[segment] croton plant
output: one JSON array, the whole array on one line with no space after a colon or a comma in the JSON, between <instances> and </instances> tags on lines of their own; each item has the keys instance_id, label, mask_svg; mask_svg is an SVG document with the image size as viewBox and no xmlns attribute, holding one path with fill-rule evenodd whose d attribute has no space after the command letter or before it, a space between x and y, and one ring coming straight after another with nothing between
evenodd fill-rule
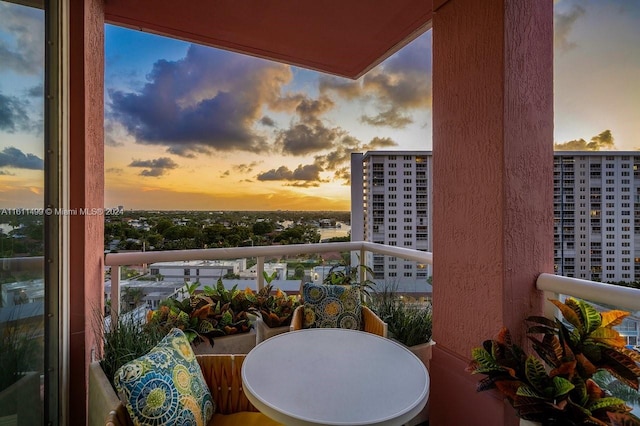
<instances>
[{"instance_id":1,"label":"croton plant","mask_svg":"<svg viewBox=\"0 0 640 426\"><path fill-rule=\"evenodd\" d=\"M253 313L261 316L266 325L273 327L289 325L294 310L299 304L299 298L295 296L289 296L278 288L274 293L270 284L255 292L249 288L238 290L236 285L228 290L224 287L222 280L218 280L216 287L205 286L203 293L194 293L200 283L194 283L187 286L189 297L182 300L168 299L162 302L160 307L147 313L147 327L160 328L167 331L175 327L183 330L192 343L197 344L203 341L207 341L213 346L213 338L247 332L253 327L248 314Z\"/></svg>"},{"instance_id":2,"label":"croton plant","mask_svg":"<svg viewBox=\"0 0 640 426\"><path fill-rule=\"evenodd\" d=\"M194 293L199 283L194 283L188 286L189 297L182 300L168 299L162 302L160 307L147 313L147 327L159 327L164 328L168 331L175 327L184 331L189 340L195 344L206 341L213 345L213 338L240 333L248 332L252 326L247 315L252 303L247 298L247 291L238 290L236 286L229 290L224 287L222 280L218 280L216 287L205 286L202 293Z\"/></svg>"},{"instance_id":3,"label":"croton plant","mask_svg":"<svg viewBox=\"0 0 640 426\"><path fill-rule=\"evenodd\" d=\"M247 299L251 302L252 306L251 310L259 314L266 325L270 327L276 327L290 325L294 310L301 304L298 296L289 296L279 288L273 293L271 284L268 284L256 293L251 292L247 294Z\"/></svg>"},{"instance_id":4,"label":"croton plant","mask_svg":"<svg viewBox=\"0 0 640 426\"><path fill-rule=\"evenodd\" d=\"M477 390L482 391L494 388L503 394L516 410L519 417L546 425L640 425L640 419L631 413L631 408L622 400L609 395L592 379L596 371L605 370L632 389L638 390L640 373L640 354L625 347L626 340L612 327L620 324L629 313L616 310L601 313L585 301L569 298L565 302L550 300L559 310L563 318L552 320L544 317L534 316L527 318L529 339L536 355L528 354L520 347L513 343L509 331L504 327L495 339L483 341L482 347L473 349L471 362L467 370L474 374L486 375L478 384Z\"/></svg>"}]
</instances>

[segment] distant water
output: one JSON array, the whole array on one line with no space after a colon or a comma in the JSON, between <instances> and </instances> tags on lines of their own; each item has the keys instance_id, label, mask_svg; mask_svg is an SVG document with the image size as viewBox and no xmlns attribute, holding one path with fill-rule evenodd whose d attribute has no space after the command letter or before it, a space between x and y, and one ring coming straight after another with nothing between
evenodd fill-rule
<instances>
[{"instance_id":1,"label":"distant water","mask_svg":"<svg viewBox=\"0 0 640 426\"><path fill-rule=\"evenodd\" d=\"M337 237L344 237L348 236L351 228L350 225L346 224L342 222L336 222L336 225L339 225L339 227L331 228L317 228L317 230L320 235L320 239L322 240ZM291 226L294 223L291 221L281 221L282 226L287 227Z\"/></svg>"},{"instance_id":2,"label":"distant water","mask_svg":"<svg viewBox=\"0 0 640 426\"><path fill-rule=\"evenodd\" d=\"M350 226L346 224L341 222L337 222L337 225L340 225L340 227L330 228L317 228L320 235L321 240L337 237L344 237L348 236L351 228Z\"/></svg>"}]
</instances>

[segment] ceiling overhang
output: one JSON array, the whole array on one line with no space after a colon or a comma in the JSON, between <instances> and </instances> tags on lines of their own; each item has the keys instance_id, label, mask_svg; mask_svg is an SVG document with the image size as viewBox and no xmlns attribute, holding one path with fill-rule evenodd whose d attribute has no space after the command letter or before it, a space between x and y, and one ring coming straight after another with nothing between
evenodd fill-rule
<instances>
[{"instance_id":1,"label":"ceiling overhang","mask_svg":"<svg viewBox=\"0 0 640 426\"><path fill-rule=\"evenodd\" d=\"M105 0L105 21L109 23L250 55L350 78L358 78L430 27L432 15L432 0L190 0L179 2L172 0Z\"/></svg>"}]
</instances>

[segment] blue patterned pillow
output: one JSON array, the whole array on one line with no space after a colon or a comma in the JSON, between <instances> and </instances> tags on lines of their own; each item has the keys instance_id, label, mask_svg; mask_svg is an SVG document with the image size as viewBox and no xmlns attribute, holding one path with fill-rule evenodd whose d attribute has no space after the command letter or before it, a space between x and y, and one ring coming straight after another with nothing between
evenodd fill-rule
<instances>
[{"instance_id":1,"label":"blue patterned pillow","mask_svg":"<svg viewBox=\"0 0 640 426\"><path fill-rule=\"evenodd\" d=\"M341 328L361 330L362 326L360 295L358 287L346 285L325 285L321 284L305 283L303 287L304 315L304 328Z\"/></svg>"},{"instance_id":2,"label":"blue patterned pillow","mask_svg":"<svg viewBox=\"0 0 640 426\"><path fill-rule=\"evenodd\" d=\"M115 374L114 381L120 399L125 405L135 425L206 425L214 413L215 407L210 393L192 349L184 333L178 329L173 329L147 354L122 366Z\"/></svg>"}]
</instances>

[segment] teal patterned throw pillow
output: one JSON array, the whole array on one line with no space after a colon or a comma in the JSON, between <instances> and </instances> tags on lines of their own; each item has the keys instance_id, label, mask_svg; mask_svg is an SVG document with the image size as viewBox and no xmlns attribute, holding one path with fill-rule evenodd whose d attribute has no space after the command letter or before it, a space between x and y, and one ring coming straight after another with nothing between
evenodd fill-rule
<instances>
[{"instance_id":1,"label":"teal patterned throw pillow","mask_svg":"<svg viewBox=\"0 0 640 426\"><path fill-rule=\"evenodd\" d=\"M207 424L215 409L214 403L194 353L184 333L178 329L173 329L147 354L122 366L115 374L114 381L120 399L125 405L135 425L184 425L203 426Z\"/></svg>"},{"instance_id":2,"label":"teal patterned throw pillow","mask_svg":"<svg viewBox=\"0 0 640 426\"><path fill-rule=\"evenodd\" d=\"M303 287L304 313L304 328L342 328L360 330L362 329L360 294L358 287L346 285L325 285L321 284L305 283Z\"/></svg>"}]
</instances>

